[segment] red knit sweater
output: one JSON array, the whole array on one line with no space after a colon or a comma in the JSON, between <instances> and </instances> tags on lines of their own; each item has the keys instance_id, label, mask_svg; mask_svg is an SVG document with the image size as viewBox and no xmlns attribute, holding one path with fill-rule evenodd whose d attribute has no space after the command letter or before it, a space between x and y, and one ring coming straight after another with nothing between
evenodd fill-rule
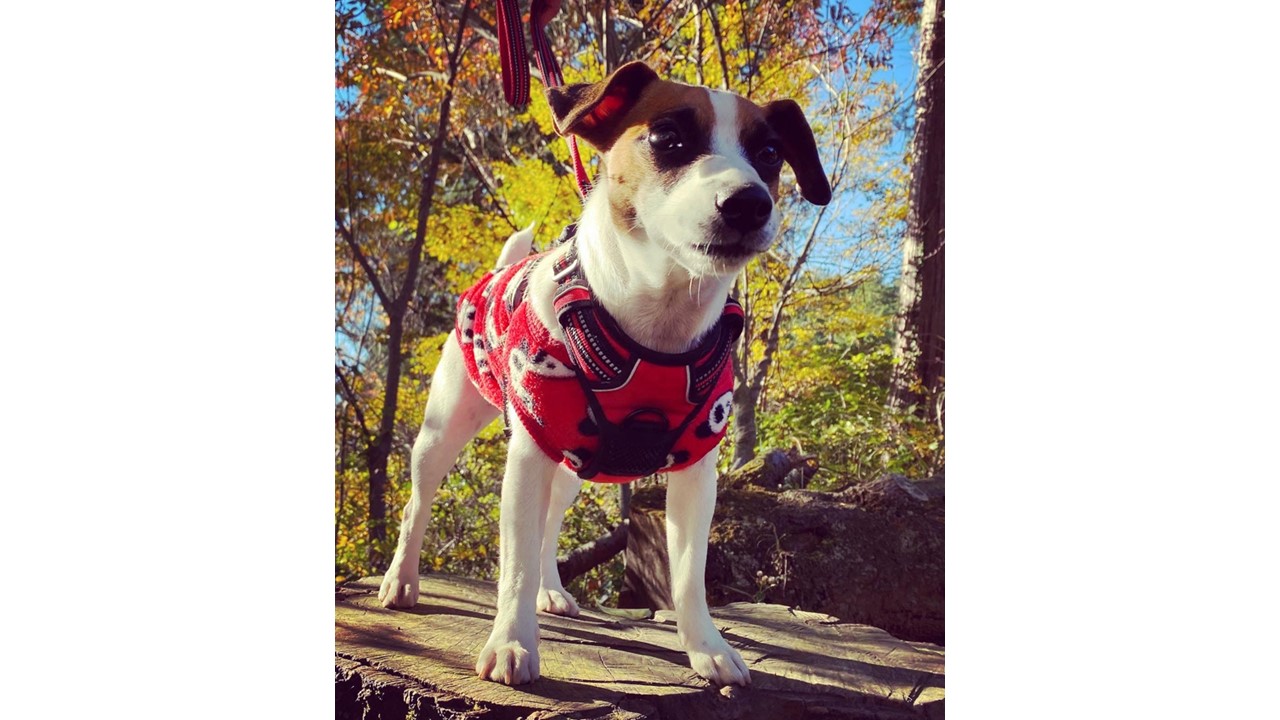
<instances>
[{"instance_id":1,"label":"red knit sweater","mask_svg":"<svg viewBox=\"0 0 1280 720\"><path fill-rule=\"evenodd\" d=\"M499 408L510 407L540 447L550 457L561 461L583 478L599 482L624 482L656 472L681 469L701 459L723 438L729 417L732 393L731 348L742 328L742 308L730 299L719 321L693 351L677 354L657 353L630 340L592 295L571 249L557 264L558 291L555 307L568 344L555 341L525 300L530 274L537 263L550 261L543 252L489 273L459 298L456 332L470 379L487 401Z\"/></svg>"}]
</instances>

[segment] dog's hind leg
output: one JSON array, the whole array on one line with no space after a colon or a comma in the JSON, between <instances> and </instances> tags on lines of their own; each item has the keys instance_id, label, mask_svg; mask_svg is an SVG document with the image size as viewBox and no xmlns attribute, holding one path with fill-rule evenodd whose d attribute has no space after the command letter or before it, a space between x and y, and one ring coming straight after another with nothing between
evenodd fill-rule
<instances>
[{"instance_id":1,"label":"dog's hind leg","mask_svg":"<svg viewBox=\"0 0 1280 720\"><path fill-rule=\"evenodd\" d=\"M467 377L461 349L455 335L450 334L432 379L423 422L414 444L411 459L412 496L404 508L397 548L380 588L379 601L385 607L411 607L416 604L419 593L418 563L433 498L446 474L467 442L498 416L499 412L483 398Z\"/></svg>"},{"instance_id":2,"label":"dog's hind leg","mask_svg":"<svg viewBox=\"0 0 1280 720\"><path fill-rule=\"evenodd\" d=\"M563 587L557 568L557 557L558 539L566 512L579 492L582 482L572 471L561 465L553 480L542 543L541 582L537 598L537 609L551 614L575 617L580 613L575 598Z\"/></svg>"},{"instance_id":3,"label":"dog's hind leg","mask_svg":"<svg viewBox=\"0 0 1280 720\"><path fill-rule=\"evenodd\" d=\"M500 534L500 563L496 616L493 629L475 664L478 677L513 685L537 680L540 673L536 600L540 582L540 546L544 533L553 479L557 470L557 462L542 451L521 422L513 422L501 495Z\"/></svg>"},{"instance_id":4,"label":"dog's hind leg","mask_svg":"<svg viewBox=\"0 0 1280 720\"><path fill-rule=\"evenodd\" d=\"M719 452L715 449L693 466L668 474L666 509L667 513L666 529L672 579L671 586L677 621L678 636L689 657L692 668L702 677L723 685L736 684L745 686L750 683L750 674L740 654L726 643L712 621L706 601L705 574L708 537L716 499L717 483L716 464Z\"/></svg>"}]
</instances>

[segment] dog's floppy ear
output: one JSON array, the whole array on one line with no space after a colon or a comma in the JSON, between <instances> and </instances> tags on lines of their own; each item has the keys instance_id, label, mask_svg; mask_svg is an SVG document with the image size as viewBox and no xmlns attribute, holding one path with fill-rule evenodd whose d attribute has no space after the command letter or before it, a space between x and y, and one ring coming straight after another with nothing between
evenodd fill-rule
<instances>
[{"instance_id":1,"label":"dog's floppy ear","mask_svg":"<svg viewBox=\"0 0 1280 720\"><path fill-rule=\"evenodd\" d=\"M547 95L556 130L562 135L571 134L578 136L599 150L606 151L616 140L622 129L620 123L637 100L645 87L658 78L655 72L642 62L636 61L622 66L602 82L548 88Z\"/></svg>"},{"instance_id":2,"label":"dog's floppy ear","mask_svg":"<svg viewBox=\"0 0 1280 720\"><path fill-rule=\"evenodd\" d=\"M766 120L781 141L783 157L795 173L804 199L816 205L827 205L832 197L830 185L820 161L812 131L800 107L795 101L788 99L768 103L762 106Z\"/></svg>"}]
</instances>

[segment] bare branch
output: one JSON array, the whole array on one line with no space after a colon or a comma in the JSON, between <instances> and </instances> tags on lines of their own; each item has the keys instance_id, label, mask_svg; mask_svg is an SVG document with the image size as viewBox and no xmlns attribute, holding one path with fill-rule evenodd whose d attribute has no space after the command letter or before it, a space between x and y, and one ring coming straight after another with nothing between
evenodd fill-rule
<instances>
[{"instance_id":1,"label":"bare branch","mask_svg":"<svg viewBox=\"0 0 1280 720\"><path fill-rule=\"evenodd\" d=\"M725 90L731 90L729 82L729 70L723 45L723 41L718 18L713 9L706 8L712 28L712 33L721 67L722 71L722 88Z\"/></svg>"},{"instance_id":2,"label":"bare branch","mask_svg":"<svg viewBox=\"0 0 1280 720\"><path fill-rule=\"evenodd\" d=\"M340 215L335 212L335 222L340 235L351 250L355 258L369 280L370 284L383 307L390 313L392 306L392 300L385 291L379 278L368 258L355 240L354 233L344 224Z\"/></svg>"},{"instance_id":3,"label":"bare branch","mask_svg":"<svg viewBox=\"0 0 1280 720\"><path fill-rule=\"evenodd\" d=\"M366 419L360 404L358 396L339 366L335 364L335 374L338 379L348 406L352 407L358 424L364 436L365 443L371 443L374 436L367 424Z\"/></svg>"},{"instance_id":4,"label":"bare branch","mask_svg":"<svg viewBox=\"0 0 1280 720\"><path fill-rule=\"evenodd\" d=\"M364 66L375 74L386 76L403 83L407 82L408 78L406 75L396 71L381 67L374 67Z\"/></svg>"},{"instance_id":5,"label":"bare branch","mask_svg":"<svg viewBox=\"0 0 1280 720\"><path fill-rule=\"evenodd\" d=\"M505 201L499 193L496 184L496 180L487 169L487 164L479 159L463 138L456 138L458 144L462 149L465 158L482 183L493 202L495 207L513 231L520 229L512 219L507 210Z\"/></svg>"},{"instance_id":6,"label":"bare branch","mask_svg":"<svg viewBox=\"0 0 1280 720\"><path fill-rule=\"evenodd\" d=\"M757 365L751 381L752 389L758 393L768 372L779 342L782 315L786 304L793 290L797 279L812 249L828 206L821 207L810 229L802 250L794 262L779 292L764 340L765 346L761 360Z\"/></svg>"},{"instance_id":7,"label":"bare branch","mask_svg":"<svg viewBox=\"0 0 1280 720\"><path fill-rule=\"evenodd\" d=\"M370 261L359 246L355 236L354 223L349 228L343 221L340 210L335 207L335 224L340 234L352 251L358 263L368 277L370 284L384 309L390 313L391 301ZM348 214L354 216L356 198L352 168L351 147L350 134L344 130L342 134L344 151L344 176L349 207Z\"/></svg>"},{"instance_id":8,"label":"bare branch","mask_svg":"<svg viewBox=\"0 0 1280 720\"><path fill-rule=\"evenodd\" d=\"M581 575L607 561L625 549L630 522L630 518L625 518L620 524L607 534L572 551L569 555L557 559L557 568L562 583L567 584Z\"/></svg>"},{"instance_id":9,"label":"bare branch","mask_svg":"<svg viewBox=\"0 0 1280 720\"><path fill-rule=\"evenodd\" d=\"M412 80L424 78L428 78L444 82L447 82L449 78L448 74L442 72L430 70L426 70L410 73L403 73L386 67L364 65L362 67L375 74L391 78L402 83L406 83Z\"/></svg>"},{"instance_id":10,"label":"bare branch","mask_svg":"<svg viewBox=\"0 0 1280 720\"><path fill-rule=\"evenodd\" d=\"M696 53L696 61L695 65L697 74L697 83L700 85L705 85L704 69L704 60L705 44L703 33L702 12L698 3L694 1L693 5L696 24L695 30L696 34L696 41L695 45Z\"/></svg>"},{"instance_id":11,"label":"bare branch","mask_svg":"<svg viewBox=\"0 0 1280 720\"><path fill-rule=\"evenodd\" d=\"M455 38L447 58L450 71L448 83L440 109L436 131L433 138L427 167L422 178L414 241L410 251L406 279L394 300L391 314L395 317L401 317L416 287L416 281L422 258L428 221L433 208L434 194L450 120L460 55L463 48L463 37L471 11L471 0L466 0Z\"/></svg>"}]
</instances>

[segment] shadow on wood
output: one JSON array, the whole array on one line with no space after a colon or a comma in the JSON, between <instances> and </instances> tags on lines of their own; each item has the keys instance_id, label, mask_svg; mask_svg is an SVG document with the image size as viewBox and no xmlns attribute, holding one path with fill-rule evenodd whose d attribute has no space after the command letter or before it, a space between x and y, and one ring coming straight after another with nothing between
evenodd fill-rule
<instances>
[{"instance_id":1,"label":"shadow on wood","mask_svg":"<svg viewBox=\"0 0 1280 720\"><path fill-rule=\"evenodd\" d=\"M378 578L366 578L337 589L335 619L336 718L499 720L554 717L675 720L685 718L942 718L945 676L942 647L901 641L878 629L776 605L738 603L711 610L719 629L749 664L753 682L750 688L719 689L697 677L679 647L672 614L660 611L653 620L628 621L585 609L578 619L541 615L541 680L515 688L477 679L472 668L490 630L494 607L494 584L433 574L422 580L418 606L408 610L386 610L377 604Z\"/></svg>"}]
</instances>

